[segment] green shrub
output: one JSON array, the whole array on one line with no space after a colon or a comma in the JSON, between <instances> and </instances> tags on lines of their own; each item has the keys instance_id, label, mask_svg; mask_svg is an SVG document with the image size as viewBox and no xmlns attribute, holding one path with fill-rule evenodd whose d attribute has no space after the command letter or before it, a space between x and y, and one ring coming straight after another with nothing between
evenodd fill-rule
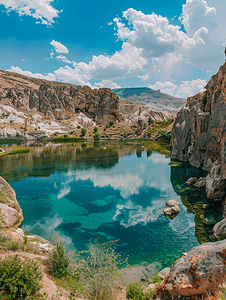
<instances>
[{"instance_id":1,"label":"green shrub","mask_svg":"<svg viewBox=\"0 0 226 300\"><path fill-rule=\"evenodd\" d=\"M59 132L54 132L53 135L55 136L59 134Z\"/></svg>"},{"instance_id":2,"label":"green shrub","mask_svg":"<svg viewBox=\"0 0 226 300\"><path fill-rule=\"evenodd\" d=\"M81 131L81 136L85 136L86 132L86 129L82 128Z\"/></svg>"},{"instance_id":3,"label":"green shrub","mask_svg":"<svg viewBox=\"0 0 226 300\"><path fill-rule=\"evenodd\" d=\"M16 256L11 256L4 260L0 262L0 291L1 299L12 300L23 300L31 297L35 295L40 288L40 281L42 277L40 272L38 263L28 259L24 257L20 259L17 254Z\"/></svg>"},{"instance_id":4,"label":"green shrub","mask_svg":"<svg viewBox=\"0 0 226 300\"><path fill-rule=\"evenodd\" d=\"M222 233L224 234L220 234L219 238L220 236L220 240L222 240L226 239L226 233Z\"/></svg>"},{"instance_id":5,"label":"green shrub","mask_svg":"<svg viewBox=\"0 0 226 300\"><path fill-rule=\"evenodd\" d=\"M78 124L77 129L80 129L82 127L79 125Z\"/></svg>"},{"instance_id":6,"label":"green shrub","mask_svg":"<svg viewBox=\"0 0 226 300\"><path fill-rule=\"evenodd\" d=\"M111 127L108 125L106 125L105 128L107 128L107 129Z\"/></svg>"},{"instance_id":7,"label":"green shrub","mask_svg":"<svg viewBox=\"0 0 226 300\"><path fill-rule=\"evenodd\" d=\"M101 136L100 132L98 131L94 133L93 136L94 140L96 141L100 140Z\"/></svg>"},{"instance_id":8,"label":"green shrub","mask_svg":"<svg viewBox=\"0 0 226 300\"><path fill-rule=\"evenodd\" d=\"M161 283L162 281L161 277L156 274L154 274L154 276L152 278L151 283L154 283L152 284L157 283Z\"/></svg>"},{"instance_id":9,"label":"green shrub","mask_svg":"<svg viewBox=\"0 0 226 300\"><path fill-rule=\"evenodd\" d=\"M94 128L94 132L97 132L98 131L98 127L95 126Z\"/></svg>"},{"instance_id":10,"label":"green shrub","mask_svg":"<svg viewBox=\"0 0 226 300\"><path fill-rule=\"evenodd\" d=\"M129 284L129 285L127 289L127 295L126 293L127 298L134 300L145 300L150 299L150 292L148 295L144 295L143 291L143 287L140 284L136 283L133 283Z\"/></svg>"},{"instance_id":11,"label":"green shrub","mask_svg":"<svg viewBox=\"0 0 226 300\"><path fill-rule=\"evenodd\" d=\"M10 120L11 125L14 121L15 120Z\"/></svg>"},{"instance_id":12,"label":"green shrub","mask_svg":"<svg viewBox=\"0 0 226 300\"><path fill-rule=\"evenodd\" d=\"M114 124L113 120L112 122L111 120L109 123L109 126L113 126Z\"/></svg>"},{"instance_id":13,"label":"green shrub","mask_svg":"<svg viewBox=\"0 0 226 300\"><path fill-rule=\"evenodd\" d=\"M2 115L4 118L6 116L3 112Z\"/></svg>"},{"instance_id":14,"label":"green shrub","mask_svg":"<svg viewBox=\"0 0 226 300\"><path fill-rule=\"evenodd\" d=\"M17 242L11 241L13 242L9 243L8 249L10 250L14 250L15 251L19 249L19 243Z\"/></svg>"},{"instance_id":15,"label":"green shrub","mask_svg":"<svg viewBox=\"0 0 226 300\"><path fill-rule=\"evenodd\" d=\"M68 275L69 267L69 258L66 252L66 250L64 246L62 241L59 241L54 249L49 255L49 260L51 267L50 265L49 271L57 278L62 278Z\"/></svg>"},{"instance_id":16,"label":"green shrub","mask_svg":"<svg viewBox=\"0 0 226 300\"><path fill-rule=\"evenodd\" d=\"M62 137L67 138L69 136L66 134Z\"/></svg>"},{"instance_id":17,"label":"green shrub","mask_svg":"<svg viewBox=\"0 0 226 300\"><path fill-rule=\"evenodd\" d=\"M90 244L87 252L85 257L79 257L80 271L80 280L81 284L85 287L84 292L86 297L93 299L103 300L114 299L113 284L116 279L120 278L118 266L124 264L122 263L127 263L127 260L123 260L119 254L115 250L115 242L111 242L103 244L99 244L97 241L93 244Z\"/></svg>"}]
</instances>

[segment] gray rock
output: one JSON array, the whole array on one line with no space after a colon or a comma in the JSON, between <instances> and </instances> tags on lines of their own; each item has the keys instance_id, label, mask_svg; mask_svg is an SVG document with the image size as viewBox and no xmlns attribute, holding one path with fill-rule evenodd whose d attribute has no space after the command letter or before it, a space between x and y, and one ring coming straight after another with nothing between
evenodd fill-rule
<instances>
[{"instance_id":1,"label":"gray rock","mask_svg":"<svg viewBox=\"0 0 226 300\"><path fill-rule=\"evenodd\" d=\"M193 296L194 295L206 295L207 288L211 294L219 291L219 283L225 281L226 274L226 270L225 266L226 262L226 240L223 241L212 243L205 243L194 248L190 250L186 256L184 256L178 260L172 265L170 273L165 279L163 283L159 288L157 294L163 297L168 294L173 295Z\"/></svg>"},{"instance_id":2,"label":"gray rock","mask_svg":"<svg viewBox=\"0 0 226 300\"><path fill-rule=\"evenodd\" d=\"M190 185L195 183L199 180L197 178L193 177L189 178L186 182L186 184Z\"/></svg>"},{"instance_id":3,"label":"gray rock","mask_svg":"<svg viewBox=\"0 0 226 300\"><path fill-rule=\"evenodd\" d=\"M220 238L221 233L222 234L226 234L226 218L223 219L219 222L214 225L213 230L213 234L216 238Z\"/></svg>"},{"instance_id":4,"label":"gray rock","mask_svg":"<svg viewBox=\"0 0 226 300\"><path fill-rule=\"evenodd\" d=\"M205 179L202 178L198 180L194 185L194 186L198 188L202 188L206 187L206 179L204 178Z\"/></svg>"},{"instance_id":5,"label":"gray rock","mask_svg":"<svg viewBox=\"0 0 226 300\"><path fill-rule=\"evenodd\" d=\"M0 203L0 223L2 227L7 227L7 228L11 227L15 224L22 219L22 213L19 212L15 209L10 207L6 204Z\"/></svg>"},{"instance_id":6,"label":"gray rock","mask_svg":"<svg viewBox=\"0 0 226 300\"><path fill-rule=\"evenodd\" d=\"M137 129L136 133L137 135L141 135L143 133L143 129L144 123L142 119L138 119L137 125Z\"/></svg>"},{"instance_id":7,"label":"gray rock","mask_svg":"<svg viewBox=\"0 0 226 300\"><path fill-rule=\"evenodd\" d=\"M174 206L165 208L162 210L164 214L164 215L169 216L171 216L175 214L179 213L180 209L177 205Z\"/></svg>"},{"instance_id":8,"label":"gray rock","mask_svg":"<svg viewBox=\"0 0 226 300\"><path fill-rule=\"evenodd\" d=\"M0 177L0 189L1 193L0 198L0 226L3 227L10 227L17 223L19 225L22 221L23 220L22 211L17 201L15 192L12 188L6 181L4 178Z\"/></svg>"},{"instance_id":9,"label":"gray rock","mask_svg":"<svg viewBox=\"0 0 226 300\"><path fill-rule=\"evenodd\" d=\"M180 202L175 200L176 199L171 199L173 200L168 200L166 203L166 207L170 207L180 205L178 204L182 204Z\"/></svg>"}]
</instances>

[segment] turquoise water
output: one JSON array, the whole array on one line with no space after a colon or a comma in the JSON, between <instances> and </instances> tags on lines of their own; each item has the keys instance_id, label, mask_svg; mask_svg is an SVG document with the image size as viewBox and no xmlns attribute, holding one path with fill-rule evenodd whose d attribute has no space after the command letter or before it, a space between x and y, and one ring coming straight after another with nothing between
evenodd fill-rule
<instances>
[{"instance_id":1,"label":"turquoise water","mask_svg":"<svg viewBox=\"0 0 226 300\"><path fill-rule=\"evenodd\" d=\"M2 157L0 161L0 168L2 176L10 182L11 186L15 189L19 203L22 208L24 217L22 228L32 234L36 234L46 237L56 230L64 237L65 241L74 245L76 249L81 250L87 249L89 242L98 238L99 242L118 240L118 250L124 255L129 255L131 264L151 263L157 261L164 267L170 265L185 252L198 244L195 234L194 214L187 214L187 209L181 202L179 215L172 220L165 217L162 212L167 200L172 199L181 200L174 190L170 178L171 174L170 159L163 154L157 153L139 145L111 146L105 145L106 149L99 143L97 147L89 146L84 145L52 145L33 148L29 154L14 155Z\"/></svg>"}]
</instances>

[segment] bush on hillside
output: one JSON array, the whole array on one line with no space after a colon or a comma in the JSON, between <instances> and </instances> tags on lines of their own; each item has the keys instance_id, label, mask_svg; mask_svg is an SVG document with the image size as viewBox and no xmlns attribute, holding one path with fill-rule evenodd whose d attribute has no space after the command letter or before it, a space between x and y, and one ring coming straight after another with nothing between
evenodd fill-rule
<instances>
[{"instance_id":1,"label":"bush on hillside","mask_svg":"<svg viewBox=\"0 0 226 300\"><path fill-rule=\"evenodd\" d=\"M42 277L40 272L38 263L24 257L20 259L17 254L16 256L11 256L0 262L0 293L1 299L10 300L23 300L28 298L26 297L33 297L37 293L40 288L40 281Z\"/></svg>"},{"instance_id":2,"label":"bush on hillside","mask_svg":"<svg viewBox=\"0 0 226 300\"><path fill-rule=\"evenodd\" d=\"M80 280L81 284L85 287L85 293L88 298L102 300L106 300L115 299L114 296L113 286L116 279L120 278L118 266L127 263L127 259L123 260L119 254L115 250L115 242L111 242L103 244L99 244L97 241L94 243L89 245L89 249L86 253L86 257L79 257L80 271Z\"/></svg>"},{"instance_id":3,"label":"bush on hillside","mask_svg":"<svg viewBox=\"0 0 226 300\"><path fill-rule=\"evenodd\" d=\"M101 136L100 132L98 131L94 133L93 136L94 140L96 141L100 140Z\"/></svg>"},{"instance_id":4,"label":"bush on hillside","mask_svg":"<svg viewBox=\"0 0 226 300\"><path fill-rule=\"evenodd\" d=\"M53 251L49 254L49 258L48 260L50 264L49 271L57 278L62 278L68 275L69 271L69 257L67 254L67 252L65 246L64 246L62 241L58 242Z\"/></svg>"},{"instance_id":5,"label":"bush on hillside","mask_svg":"<svg viewBox=\"0 0 226 300\"><path fill-rule=\"evenodd\" d=\"M82 128L81 131L81 136L85 136L86 132L86 129Z\"/></svg>"},{"instance_id":6,"label":"bush on hillside","mask_svg":"<svg viewBox=\"0 0 226 300\"><path fill-rule=\"evenodd\" d=\"M128 286L126 295L129 299L134 300L147 300L153 297L154 291L149 291L149 293L145 295L144 295L143 291L143 287L140 284L136 283L132 283Z\"/></svg>"}]
</instances>

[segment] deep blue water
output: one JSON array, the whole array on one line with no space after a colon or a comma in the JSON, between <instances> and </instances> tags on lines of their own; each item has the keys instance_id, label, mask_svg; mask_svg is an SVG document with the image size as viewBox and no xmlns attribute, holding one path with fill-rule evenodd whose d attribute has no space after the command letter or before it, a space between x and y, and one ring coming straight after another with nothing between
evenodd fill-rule
<instances>
[{"instance_id":1,"label":"deep blue water","mask_svg":"<svg viewBox=\"0 0 226 300\"><path fill-rule=\"evenodd\" d=\"M87 249L89 242L98 238L99 242L104 242L112 240L118 240L118 250L124 255L129 255L131 264L139 264L143 262L151 263L157 261L164 267L171 265L173 261L198 244L195 234L194 214L187 214L187 209L181 202L179 215L172 220L165 217L162 212L167 200L174 199L181 201L174 190L170 179L171 169L169 165L170 159L163 154L147 151L144 147L138 155L136 149L130 148L128 154L124 148L123 156L120 151L110 152L106 157L104 150L88 150L84 148L73 146L63 146L62 150L55 145L48 148L35 148L28 154L1 157L0 167L1 173L16 191L17 198L23 211L24 219L21 227L32 234L37 234L45 237L54 231L58 231L68 243L72 243L78 250ZM111 154L114 159L109 161ZM107 163L103 164L104 159Z\"/></svg>"}]
</instances>

